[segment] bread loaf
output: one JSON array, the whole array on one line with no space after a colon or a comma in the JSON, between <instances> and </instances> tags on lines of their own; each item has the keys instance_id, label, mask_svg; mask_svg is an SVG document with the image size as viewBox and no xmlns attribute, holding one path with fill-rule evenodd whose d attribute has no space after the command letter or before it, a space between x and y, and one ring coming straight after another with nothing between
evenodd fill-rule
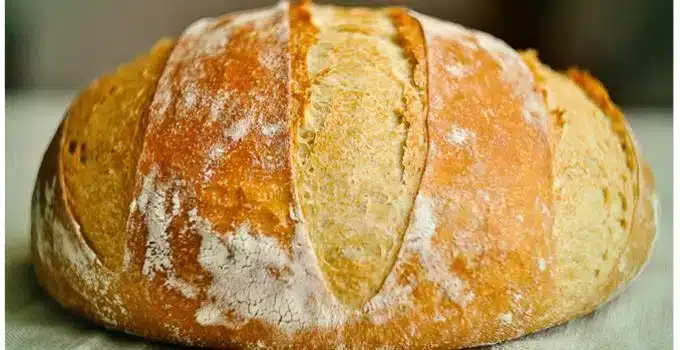
<instances>
[{"instance_id":1,"label":"bread loaf","mask_svg":"<svg viewBox=\"0 0 680 350\"><path fill-rule=\"evenodd\" d=\"M655 234L655 184L627 123L598 81L579 69L560 74L543 65L533 51L518 53L493 36L402 9L339 8L302 2L196 21L177 38L161 40L149 53L96 80L73 102L43 159L32 200L32 258L40 285L66 308L109 328L169 342L212 347L315 349L375 349L457 348L501 342L550 327L592 311L633 280L649 257Z\"/></svg>"}]
</instances>

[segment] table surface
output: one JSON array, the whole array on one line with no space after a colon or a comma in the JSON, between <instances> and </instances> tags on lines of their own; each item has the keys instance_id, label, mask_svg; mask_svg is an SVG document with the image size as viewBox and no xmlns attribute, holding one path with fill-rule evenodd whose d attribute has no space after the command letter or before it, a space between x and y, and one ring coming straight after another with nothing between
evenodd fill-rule
<instances>
[{"instance_id":1,"label":"table surface","mask_svg":"<svg viewBox=\"0 0 680 350\"><path fill-rule=\"evenodd\" d=\"M135 337L105 331L86 321L72 316L44 294L37 285L29 258L29 220L31 192L42 156L69 102L74 96L73 91L44 90L11 92L6 97L6 223L5 229L6 347L14 349L71 348L139 349L164 348L163 345L150 343ZM639 109L625 111L645 155L653 169L658 183L661 206L661 217L656 244L651 260L644 271L628 289L614 300L590 315L555 328L494 347L507 349L666 349L672 346L672 159L672 109Z\"/></svg>"}]
</instances>

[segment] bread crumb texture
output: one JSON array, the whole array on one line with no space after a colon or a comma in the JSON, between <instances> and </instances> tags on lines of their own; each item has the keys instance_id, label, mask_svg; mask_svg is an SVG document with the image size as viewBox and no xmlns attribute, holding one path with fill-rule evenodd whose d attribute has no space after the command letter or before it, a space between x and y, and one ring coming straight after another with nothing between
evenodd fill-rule
<instances>
[{"instance_id":1,"label":"bread crumb texture","mask_svg":"<svg viewBox=\"0 0 680 350\"><path fill-rule=\"evenodd\" d=\"M357 308L365 304L378 290L394 264L421 175L413 169L422 169L425 149L422 95L413 81L412 67L399 44L397 31L386 11L361 9L348 10L331 7L311 7L313 23L319 30L315 44L308 49L307 58L309 99L298 129L297 177L300 202L306 225L324 276L331 290L342 303Z\"/></svg>"},{"instance_id":2,"label":"bread crumb texture","mask_svg":"<svg viewBox=\"0 0 680 350\"><path fill-rule=\"evenodd\" d=\"M32 203L32 249L39 282L62 304L108 326L149 338L209 347L384 349L456 348L500 342L554 325L591 311L637 274L649 254L654 226L654 180L643 164L627 125L600 85L581 72L562 75L544 66L530 53L520 54L489 35L402 9L339 8L303 2L197 20L175 40L163 40L148 54L95 82L75 101L43 160Z\"/></svg>"}]
</instances>

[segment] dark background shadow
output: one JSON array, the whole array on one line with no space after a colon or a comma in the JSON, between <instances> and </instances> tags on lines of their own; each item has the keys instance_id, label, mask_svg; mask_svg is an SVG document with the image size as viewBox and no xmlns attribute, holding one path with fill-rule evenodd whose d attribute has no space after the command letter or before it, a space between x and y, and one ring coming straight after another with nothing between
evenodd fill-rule
<instances>
[{"instance_id":1,"label":"dark background shadow","mask_svg":"<svg viewBox=\"0 0 680 350\"><path fill-rule=\"evenodd\" d=\"M535 48L539 50L541 58L555 68L562 69L575 65L588 69L603 80L617 103L626 107L637 106L670 107L672 102L672 0L521 0L516 1L494 0L422 0L414 1L392 0L335 0L334 4L372 6L403 5L423 13L453 21L491 33L518 49ZM248 1L222 0L129 0L107 1L73 0L7 0L6 5L6 88L81 88L95 77L146 50L163 35L177 35L191 22L201 17L274 4L278 0L252 0Z\"/></svg>"}]
</instances>

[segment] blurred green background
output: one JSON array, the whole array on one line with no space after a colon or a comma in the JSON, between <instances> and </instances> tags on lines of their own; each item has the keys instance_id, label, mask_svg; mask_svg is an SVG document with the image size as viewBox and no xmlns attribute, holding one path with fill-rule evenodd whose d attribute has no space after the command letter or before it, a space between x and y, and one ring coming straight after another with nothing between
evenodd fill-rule
<instances>
[{"instance_id":1,"label":"blurred green background","mask_svg":"<svg viewBox=\"0 0 680 350\"><path fill-rule=\"evenodd\" d=\"M334 4L376 6L393 5L406 6L423 13L453 21L491 33L517 48L537 48L543 60L559 70L575 65L589 70L605 83L617 103L626 107L671 107L672 100L672 0L542 0L508 1L495 0L339 1ZM99 74L113 69L119 64L148 49L162 35L178 35L191 22L201 17L219 15L226 12L270 5L278 1L252 0L247 1L213 0L120 0L116 1L88 0L7 0L6 5L6 88L10 91L17 89L49 88L80 89Z\"/></svg>"}]
</instances>

